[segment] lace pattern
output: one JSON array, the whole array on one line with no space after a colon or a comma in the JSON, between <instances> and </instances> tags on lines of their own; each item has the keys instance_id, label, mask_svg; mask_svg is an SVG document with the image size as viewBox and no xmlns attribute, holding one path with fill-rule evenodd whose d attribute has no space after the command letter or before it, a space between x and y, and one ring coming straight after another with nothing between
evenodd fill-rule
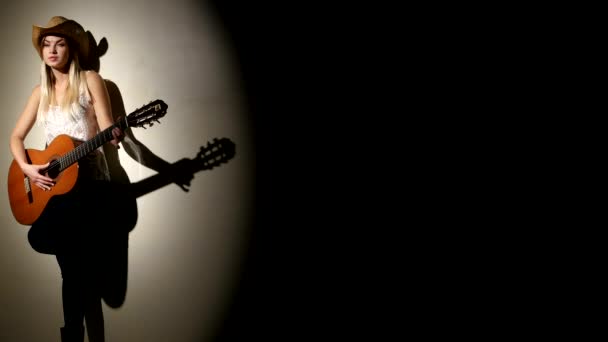
<instances>
[{"instance_id":1,"label":"lace pattern","mask_svg":"<svg viewBox=\"0 0 608 342\"><path fill-rule=\"evenodd\" d=\"M61 134L66 134L75 139L83 141L87 141L95 136L98 130L93 109L84 96L80 96L80 102L81 108L77 115L77 121L72 121L66 113L62 112L60 106L51 106L44 117L44 123L46 139L46 143L49 145L54 138Z\"/></svg>"}]
</instances>

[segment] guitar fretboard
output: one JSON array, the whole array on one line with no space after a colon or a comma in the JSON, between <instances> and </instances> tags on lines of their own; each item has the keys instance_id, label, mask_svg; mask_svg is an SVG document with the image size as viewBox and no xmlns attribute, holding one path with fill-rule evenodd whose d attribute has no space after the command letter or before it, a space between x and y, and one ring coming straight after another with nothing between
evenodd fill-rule
<instances>
[{"instance_id":1,"label":"guitar fretboard","mask_svg":"<svg viewBox=\"0 0 608 342\"><path fill-rule=\"evenodd\" d=\"M126 129L126 118L124 118L99 133L93 138L81 144L63 156L57 159L57 163L54 165L49 165L49 169L55 167L59 167L59 173L104 144L114 139L112 131L116 126L123 130Z\"/></svg>"}]
</instances>

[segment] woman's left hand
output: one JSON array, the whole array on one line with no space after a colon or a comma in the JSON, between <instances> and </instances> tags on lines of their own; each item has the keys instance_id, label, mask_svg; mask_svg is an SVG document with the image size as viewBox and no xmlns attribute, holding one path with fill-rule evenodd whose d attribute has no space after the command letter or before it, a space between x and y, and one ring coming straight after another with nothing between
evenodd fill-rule
<instances>
[{"instance_id":1,"label":"woman's left hand","mask_svg":"<svg viewBox=\"0 0 608 342\"><path fill-rule=\"evenodd\" d=\"M118 127L114 127L112 130L112 134L114 138L111 142L118 150L120 148L119 143L123 140L125 136L123 130Z\"/></svg>"},{"instance_id":2,"label":"woman's left hand","mask_svg":"<svg viewBox=\"0 0 608 342\"><path fill-rule=\"evenodd\" d=\"M120 128L116 127L113 130L112 128L112 133L114 137L115 138L111 141L113 145L120 149L119 144L124 138L124 134L122 130Z\"/></svg>"}]
</instances>

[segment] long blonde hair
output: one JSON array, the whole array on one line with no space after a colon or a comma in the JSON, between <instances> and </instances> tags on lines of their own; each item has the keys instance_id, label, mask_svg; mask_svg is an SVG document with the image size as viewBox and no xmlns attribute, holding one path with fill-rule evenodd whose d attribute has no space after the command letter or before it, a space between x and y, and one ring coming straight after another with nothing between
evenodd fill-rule
<instances>
[{"instance_id":1,"label":"long blonde hair","mask_svg":"<svg viewBox=\"0 0 608 342\"><path fill-rule=\"evenodd\" d=\"M54 83L55 85L55 77L49 66L43 61L41 62L40 75L40 100L38 110L38 118L39 122L43 122L45 115L51 106L60 106L61 112L66 114L71 121L77 121L78 115L88 104L90 100L90 96L87 85L85 72L80 66L78 59L78 54L74 53L71 58L68 77L68 82L66 92L60 104L56 103ZM81 96L84 96L84 101L81 102Z\"/></svg>"}]
</instances>

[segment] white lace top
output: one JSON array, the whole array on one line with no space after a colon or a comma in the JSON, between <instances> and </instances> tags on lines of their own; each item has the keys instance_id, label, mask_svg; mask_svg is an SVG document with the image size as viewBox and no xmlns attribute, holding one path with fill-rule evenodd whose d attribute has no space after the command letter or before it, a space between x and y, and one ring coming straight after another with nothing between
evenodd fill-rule
<instances>
[{"instance_id":1,"label":"white lace top","mask_svg":"<svg viewBox=\"0 0 608 342\"><path fill-rule=\"evenodd\" d=\"M47 145L51 143L58 135L65 134L73 138L77 143L90 140L99 133L99 129L94 110L87 96L81 94L80 99L81 109L78 113L76 121L71 120L67 113L62 112L60 106L50 106L49 110L44 116L43 122ZM85 177L98 180L109 180L109 173L105 157L103 153L103 149L100 147L79 161L79 177Z\"/></svg>"}]
</instances>

